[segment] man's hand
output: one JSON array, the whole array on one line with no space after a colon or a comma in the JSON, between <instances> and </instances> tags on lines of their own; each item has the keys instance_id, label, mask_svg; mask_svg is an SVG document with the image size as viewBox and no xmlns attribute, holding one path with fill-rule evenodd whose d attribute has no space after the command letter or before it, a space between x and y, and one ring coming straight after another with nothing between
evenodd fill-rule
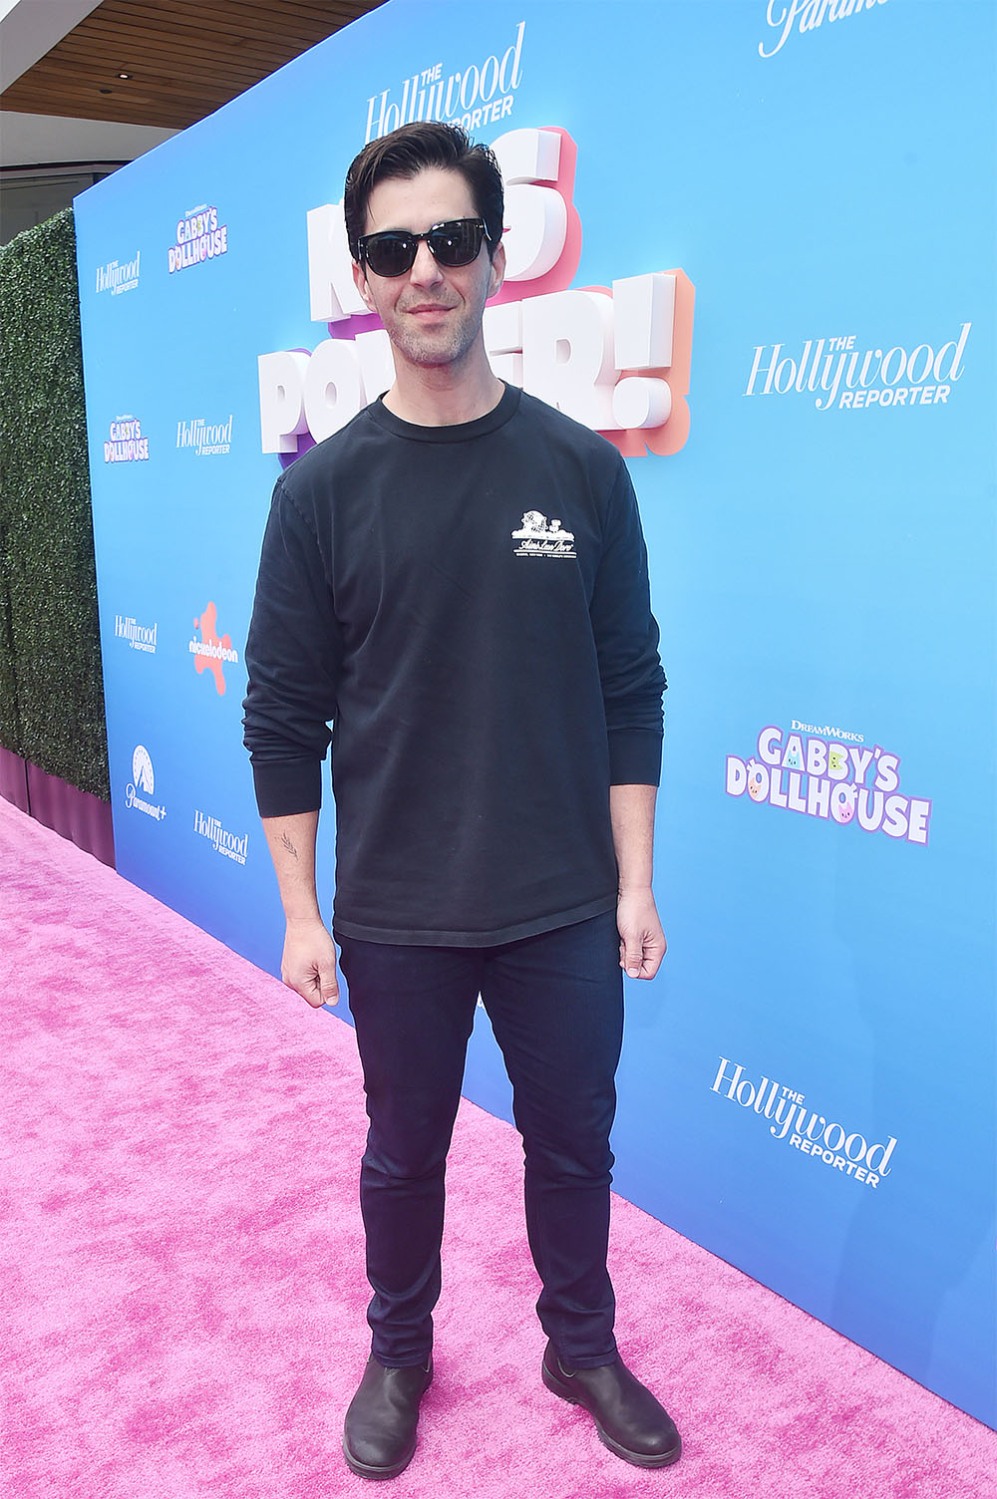
<instances>
[{"instance_id":1,"label":"man's hand","mask_svg":"<svg viewBox=\"0 0 997 1499\"><path fill-rule=\"evenodd\" d=\"M310 1005L317 1008L325 1004L337 1005L339 998L335 946L329 932L319 917L288 919L282 958L281 973L283 982L304 998Z\"/></svg>"},{"instance_id":2,"label":"man's hand","mask_svg":"<svg viewBox=\"0 0 997 1499\"><path fill-rule=\"evenodd\" d=\"M620 965L630 978L652 979L658 970L666 950L667 944L650 887L621 889L618 901L617 922L620 939Z\"/></svg>"},{"instance_id":3,"label":"man's hand","mask_svg":"<svg viewBox=\"0 0 997 1499\"><path fill-rule=\"evenodd\" d=\"M286 931L281 968L282 981L315 1008L338 1003L339 993L334 942L319 913L315 881L315 853L319 813L317 809L308 812L263 818L262 824L273 861L286 921Z\"/></svg>"}]
</instances>

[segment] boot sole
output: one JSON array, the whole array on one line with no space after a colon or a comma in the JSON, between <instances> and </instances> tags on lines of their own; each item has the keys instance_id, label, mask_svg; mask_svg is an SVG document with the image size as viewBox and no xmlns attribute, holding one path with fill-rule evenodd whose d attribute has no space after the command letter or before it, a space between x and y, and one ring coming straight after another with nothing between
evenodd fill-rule
<instances>
[{"instance_id":1,"label":"boot sole","mask_svg":"<svg viewBox=\"0 0 997 1499\"><path fill-rule=\"evenodd\" d=\"M350 1452L344 1433L342 1445L344 1459L349 1469L359 1476L372 1480L389 1480L398 1476L408 1467L416 1453L418 1443L417 1438L413 1441L411 1449L403 1458L388 1466L374 1466L363 1463ZM432 1384L434 1371L431 1366L420 1400L421 1405L421 1400Z\"/></svg>"},{"instance_id":2,"label":"boot sole","mask_svg":"<svg viewBox=\"0 0 997 1499\"><path fill-rule=\"evenodd\" d=\"M626 1448L609 1436L595 1416L562 1380L548 1368L545 1361L542 1365L542 1380L547 1389L567 1403L579 1406L591 1416L601 1442L618 1457L635 1466L647 1468L657 1468L671 1465L678 1461L682 1453L681 1440L674 1451L662 1455L638 1453Z\"/></svg>"},{"instance_id":3,"label":"boot sole","mask_svg":"<svg viewBox=\"0 0 997 1499\"><path fill-rule=\"evenodd\" d=\"M405 1456L403 1460L386 1467L373 1466L362 1463L351 1454L344 1439L342 1448L345 1462L351 1471L359 1476L372 1480L388 1480L397 1477L407 1468L415 1454L417 1444L413 1445L412 1451Z\"/></svg>"}]
</instances>

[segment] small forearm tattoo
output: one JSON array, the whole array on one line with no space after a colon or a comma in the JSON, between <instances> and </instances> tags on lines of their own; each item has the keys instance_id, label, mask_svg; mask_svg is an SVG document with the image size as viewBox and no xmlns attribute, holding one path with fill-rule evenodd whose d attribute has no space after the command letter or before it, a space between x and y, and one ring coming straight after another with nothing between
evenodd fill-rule
<instances>
[{"instance_id":1,"label":"small forearm tattoo","mask_svg":"<svg viewBox=\"0 0 997 1499\"><path fill-rule=\"evenodd\" d=\"M281 844L286 851L297 860L299 856L291 838L286 833L281 835Z\"/></svg>"}]
</instances>

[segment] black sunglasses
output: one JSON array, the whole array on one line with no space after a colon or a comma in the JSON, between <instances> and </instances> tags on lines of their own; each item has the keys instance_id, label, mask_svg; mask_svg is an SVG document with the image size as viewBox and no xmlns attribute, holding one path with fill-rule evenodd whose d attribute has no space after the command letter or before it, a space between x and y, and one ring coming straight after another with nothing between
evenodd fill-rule
<instances>
[{"instance_id":1,"label":"black sunglasses","mask_svg":"<svg viewBox=\"0 0 997 1499\"><path fill-rule=\"evenodd\" d=\"M395 278L410 271L415 261L419 242L426 242L436 262L443 267L452 269L471 264L479 254L483 238L490 240L485 224L479 217L439 223L422 234L401 230L390 230L360 237L358 244L360 261L365 262L373 273L384 278Z\"/></svg>"}]
</instances>

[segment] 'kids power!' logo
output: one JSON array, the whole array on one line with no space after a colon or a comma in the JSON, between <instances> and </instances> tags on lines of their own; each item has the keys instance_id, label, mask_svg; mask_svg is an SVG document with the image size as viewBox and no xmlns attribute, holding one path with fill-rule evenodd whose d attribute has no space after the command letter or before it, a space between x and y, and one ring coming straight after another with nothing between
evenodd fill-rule
<instances>
[{"instance_id":1,"label":"'kids power!' logo","mask_svg":"<svg viewBox=\"0 0 997 1499\"><path fill-rule=\"evenodd\" d=\"M758 735L756 755L747 761L733 754L726 757L726 794L735 797L748 796L749 800L846 825L856 822L862 830L922 845L928 844L931 800L905 796L900 791L900 757L878 746L866 748L860 735L845 736L834 730L817 730L794 719L791 731L767 725ZM827 737L829 733L840 734L837 740Z\"/></svg>"},{"instance_id":2,"label":"'kids power!' logo","mask_svg":"<svg viewBox=\"0 0 997 1499\"><path fill-rule=\"evenodd\" d=\"M143 437L139 420L131 416L124 416L116 419L110 423L108 440L104 442L104 462L111 463L145 461L149 460L149 440L147 436Z\"/></svg>"},{"instance_id":3,"label":"'kids power!' logo","mask_svg":"<svg viewBox=\"0 0 997 1499\"><path fill-rule=\"evenodd\" d=\"M213 674L218 695L224 695L226 688L224 673L225 664L237 664L239 660L238 652L234 649L229 634L219 637L217 631L217 607L209 601L199 619L195 618L193 622L195 630L200 628L202 639L192 638L189 642L189 651L194 657L194 666L199 675L208 670Z\"/></svg>"},{"instance_id":4,"label":"'kids power!' logo","mask_svg":"<svg viewBox=\"0 0 997 1499\"><path fill-rule=\"evenodd\" d=\"M511 131L492 143L506 183L506 282L484 312L484 339L494 372L611 439L627 457L677 453L688 437L694 287L680 269L614 279L612 287L570 288L581 254L581 224L572 200L577 147L565 130L529 128ZM310 354L297 348L258 356L262 450L295 457L313 442L335 433L394 380L389 338L376 315L370 314L354 284L341 202L314 208L307 215L311 319L328 323L330 334Z\"/></svg>"},{"instance_id":5,"label":"'kids power!' logo","mask_svg":"<svg viewBox=\"0 0 997 1499\"><path fill-rule=\"evenodd\" d=\"M176 242L168 249L168 261L170 274L188 268L227 253L228 247L227 237L228 225L220 224L217 207L202 205L188 212L176 225Z\"/></svg>"},{"instance_id":6,"label":"'kids power!' logo","mask_svg":"<svg viewBox=\"0 0 997 1499\"><path fill-rule=\"evenodd\" d=\"M855 1180L874 1188L893 1170L889 1163L898 1142L892 1135L885 1143L875 1143L859 1132L849 1132L843 1124L829 1119L806 1105L805 1096L764 1076L757 1084L746 1077L744 1067L722 1056L711 1090L769 1122L769 1133L774 1139L785 1141L802 1153Z\"/></svg>"}]
</instances>

